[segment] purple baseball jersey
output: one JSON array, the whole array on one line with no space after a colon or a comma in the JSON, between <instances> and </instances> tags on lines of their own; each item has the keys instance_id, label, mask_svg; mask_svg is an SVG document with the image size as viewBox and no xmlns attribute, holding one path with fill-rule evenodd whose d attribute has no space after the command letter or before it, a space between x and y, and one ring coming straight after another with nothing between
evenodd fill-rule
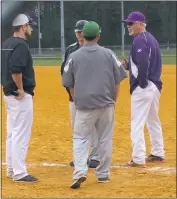
<instances>
[{"instance_id":1,"label":"purple baseball jersey","mask_svg":"<svg viewBox=\"0 0 177 199\"><path fill-rule=\"evenodd\" d=\"M148 84L148 80L152 81L157 87L160 92L162 88L162 82L160 78L161 77L162 67L161 56L160 49L159 45L157 41L152 35L152 34L148 32L145 32L138 34L134 39L130 52L128 66L130 74L130 91L131 95L132 93L138 85L142 88L146 88Z\"/></svg>"}]
</instances>

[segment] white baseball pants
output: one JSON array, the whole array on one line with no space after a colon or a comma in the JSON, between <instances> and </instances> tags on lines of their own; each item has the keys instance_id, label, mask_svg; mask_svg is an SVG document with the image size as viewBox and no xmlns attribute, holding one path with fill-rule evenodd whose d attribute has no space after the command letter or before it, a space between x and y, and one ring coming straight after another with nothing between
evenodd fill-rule
<instances>
[{"instance_id":1,"label":"white baseball pants","mask_svg":"<svg viewBox=\"0 0 177 199\"><path fill-rule=\"evenodd\" d=\"M13 180L17 180L24 177L29 174L28 173L26 167L25 159L26 159L28 148L31 133L33 118L33 101L32 96L26 93L23 99L19 100L15 99L15 97L13 96L4 96L5 104L6 104L7 118L7 127L6 148L6 154L7 170L7 174L13 174Z\"/></svg>"},{"instance_id":2,"label":"white baseball pants","mask_svg":"<svg viewBox=\"0 0 177 199\"><path fill-rule=\"evenodd\" d=\"M90 154L89 155L89 159L94 160L100 161L99 160L98 145L98 137L96 133L93 133L96 131L94 127L94 131L90 138L89 144L91 148L92 149ZM76 108L74 102L69 102L69 106L71 118L71 122L73 131L74 131L74 127L76 112Z\"/></svg>"},{"instance_id":3,"label":"white baseball pants","mask_svg":"<svg viewBox=\"0 0 177 199\"><path fill-rule=\"evenodd\" d=\"M131 129L132 151L132 157L134 162L138 164L145 164L146 153L146 149L144 137L144 129L146 123L150 137L151 143L151 154L157 156L164 157L164 147L163 140L162 129L160 121L158 114L159 108L159 103L160 93L159 91L153 82L149 81L149 82L148 86L144 89L138 86L133 92L131 98Z\"/></svg>"}]
</instances>

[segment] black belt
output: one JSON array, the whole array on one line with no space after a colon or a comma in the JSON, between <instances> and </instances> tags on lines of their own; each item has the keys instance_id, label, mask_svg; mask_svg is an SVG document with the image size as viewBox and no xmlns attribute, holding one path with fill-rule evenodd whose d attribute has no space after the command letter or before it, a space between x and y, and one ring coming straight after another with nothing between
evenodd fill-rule
<instances>
[{"instance_id":1,"label":"black belt","mask_svg":"<svg viewBox=\"0 0 177 199\"><path fill-rule=\"evenodd\" d=\"M17 91L14 91L10 92L4 95L7 96L11 96L9 95L18 96L18 92ZM24 92L29 94L33 96L33 94L28 92L29 91L24 91Z\"/></svg>"},{"instance_id":2,"label":"black belt","mask_svg":"<svg viewBox=\"0 0 177 199\"><path fill-rule=\"evenodd\" d=\"M4 95L7 96L11 96L9 95L18 96L18 92L17 91L14 91L10 92Z\"/></svg>"}]
</instances>

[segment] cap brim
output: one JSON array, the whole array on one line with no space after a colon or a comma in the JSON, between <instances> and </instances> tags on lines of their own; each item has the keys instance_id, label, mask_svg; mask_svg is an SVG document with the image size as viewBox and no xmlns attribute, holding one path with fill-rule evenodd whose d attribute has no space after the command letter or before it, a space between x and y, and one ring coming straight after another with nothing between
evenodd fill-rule
<instances>
[{"instance_id":1,"label":"cap brim","mask_svg":"<svg viewBox=\"0 0 177 199\"><path fill-rule=\"evenodd\" d=\"M124 20L121 22L126 23L137 22L134 20L129 20L128 19ZM144 21L142 21L142 22L148 24ZM139 22L141 22L140 20Z\"/></svg>"},{"instance_id":2,"label":"cap brim","mask_svg":"<svg viewBox=\"0 0 177 199\"><path fill-rule=\"evenodd\" d=\"M30 22L27 24L37 27L39 25L35 22Z\"/></svg>"},{"instance_id":3,"label":"cap brim","mask_svg":"<svg viewBox=\"0 0 177 199\"><path fill-rule=\"evenodd\" d=\"M75 29L75 33L80 32L81 32L83 31L79 29Z\"/></svg>"},{"instance_id":4,"label":"cap brim","mask_svg":"<svg viewBox=\"0 0 177 199\"><path fill-rule=\"evenodd\" d=\"M128 19L126 19L121 22L126 23L134 22L135 21Z\"/></svg>"}]
</instances>

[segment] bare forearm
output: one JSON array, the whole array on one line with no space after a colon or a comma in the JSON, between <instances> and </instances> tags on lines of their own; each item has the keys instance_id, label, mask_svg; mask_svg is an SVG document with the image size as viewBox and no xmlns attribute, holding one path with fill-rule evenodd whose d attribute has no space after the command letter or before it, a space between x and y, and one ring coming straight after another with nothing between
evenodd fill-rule
<instances>
[{"instance_id":1,"label":"bare forearm","mask_svg":"<svg viewBox=\"0 0 177 199\"><path fill-rule=\"evenodd\" d=\"M12 77L14 81L15 82L17 87L19 88L17 89L23 90L23 85L22 78L22 74L20 73L16 73L11 75L13 76Z\"/></svg>"},{"instance_id":2,"label":"bare forearm","mask_svg":"<svg viewBox=\"0 0 177 199\"><path fill-rule=\"evenodd\" d=\"M115 90L116 96L115 101L117 101L120 89L120 84L117 84Z\"/></svg>"},{"instance_id":3,"label":"bare forearm","mask_svg":"<svg viewBox=\"0 0 177 199\"><path fill-rule=\"evenodd\" d=\"M129 70L128 63L127 59L125 57L122 61L122 64L125 70Z\"/></svg>"}]
</instances>

